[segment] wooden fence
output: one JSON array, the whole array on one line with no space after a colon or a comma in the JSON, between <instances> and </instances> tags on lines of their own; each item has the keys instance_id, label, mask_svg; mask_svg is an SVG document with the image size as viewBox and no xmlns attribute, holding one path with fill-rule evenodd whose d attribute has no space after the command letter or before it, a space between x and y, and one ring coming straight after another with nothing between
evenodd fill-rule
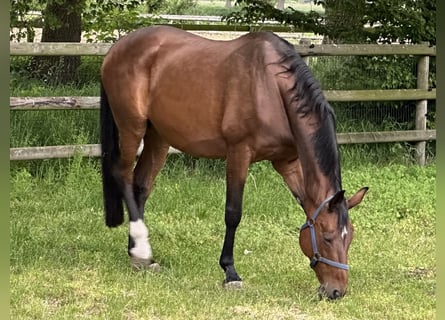
<instances>
[{"instance_id":1,"label":"wooden fence","mask_svg":"<svg viewBox=\"0 0 445 320\"><path fill-rule=\"evenodd\" d=\"M416 161L423 166L425 162L425 141L436 140L436 130L426 130L427 100L436 100L436 89L428 89L429 61L430 56L436 56L436 47L424 45L300 45L295 47L302 57L319 56L370 56L393 55L409 55L418 56L417 75L417 89L383 90L333 90L324 92L328 101L397 101L406 100L417 101L416 108L416 130L349 133L341 133L337 134L339 144L411 141L416 142ZM61 55L96 56L105 55L111 45L103 43L86 44L82 43L10 43L10 56L40 56ZM16 112L20 110L64 109L99 109L99 97L10 97L10 110ZM89 145L53 146L42 147L10 148L10 160L23 160L70 157L78 152L85 156L100 157L100 145ZM170 152L179 152L171 148Z\"/></svg>"}]
</instances>

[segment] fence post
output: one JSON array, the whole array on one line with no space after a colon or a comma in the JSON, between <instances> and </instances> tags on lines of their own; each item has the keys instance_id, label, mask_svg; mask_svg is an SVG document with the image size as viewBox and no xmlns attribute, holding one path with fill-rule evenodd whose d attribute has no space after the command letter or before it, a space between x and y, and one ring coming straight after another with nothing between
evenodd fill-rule
<instances>
[{"instance_id":1,"label":"fence post","mask_svg":"<svg viewBox=\"0 0 445 320\"><path fill-rule=\"evenodd\" d=\"M311 44L311 39L309 38L301 38L299 41L299 45L310 46ZM309 56L306 56L302 57L303 61L309 66L310 57Z\"/></svg>"},{"instance_id":2,"label":"fence post","mask_svg":"<svg viewBox=\"0 0 445 320\"><path fill-rule=\"evenodd\" d=\"M417 89L428 89L429 62L429 56L421 56L418 61L417 66ZM426 130L427 101L428 100L419 100L416 104L416 130ZM425 157L426 141L421 141L416 143L416 153L415 157L418 164L421 165L425 165Z\"/></svg>"}]
</instances>

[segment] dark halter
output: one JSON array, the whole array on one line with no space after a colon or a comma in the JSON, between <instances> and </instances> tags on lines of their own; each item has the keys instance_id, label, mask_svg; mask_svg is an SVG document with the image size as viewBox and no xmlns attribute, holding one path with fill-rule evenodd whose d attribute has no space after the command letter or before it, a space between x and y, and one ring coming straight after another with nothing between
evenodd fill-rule
<instances>
[{"instance_id":1,"label":"dark halter","mask_svg":"<svg viewBox=\"0 0 445 320\"><path fill-rule=\"evenodd\" d=\"M345 270L349 270L349 265L341 263L322 257L318 251L315 234L315 221L322 209L334 196L330 196L320 204L320 205L310 218L304 223L300 229L300 233L304 229L308 227L310 228L311 241L312 245L313 252L313 256L310 263L310 267L313 269L318 262L322 262L331 266Z\"/></svg>"}]
</instances>

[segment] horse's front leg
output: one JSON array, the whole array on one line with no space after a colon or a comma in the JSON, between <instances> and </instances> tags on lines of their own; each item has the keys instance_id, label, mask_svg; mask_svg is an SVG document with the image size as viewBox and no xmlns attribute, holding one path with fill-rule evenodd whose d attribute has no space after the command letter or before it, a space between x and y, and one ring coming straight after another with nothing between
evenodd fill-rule
<instances>
[{"instance_id":1,"label":"horse's front leg","mask_svg":"<svg viewBox=\"0 0 445 320\"><path fill-rule=\"evenodd\" d=\"M226 193L225 216L225 221L226 229L223 247L219 263L225 273L225 279L223 283L223 287L230 287L239 288L242 284L242 280L237 273L234 264L234 246L236 230L240 222L242 214L242 206L243 192L250 160L250 152L243 151L239 151L227 156L226 179Z\"/></svg>"}]
</instances>

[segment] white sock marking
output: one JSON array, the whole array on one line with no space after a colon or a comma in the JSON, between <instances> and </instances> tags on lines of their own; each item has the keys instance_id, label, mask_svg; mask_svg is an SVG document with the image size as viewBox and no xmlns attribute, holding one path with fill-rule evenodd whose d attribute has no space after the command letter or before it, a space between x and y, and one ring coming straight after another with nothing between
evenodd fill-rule
<instances>
[{"instance_id":1,"label":"white sock marking","mask_svg":"<svg viewBox=\"0 0 445 320\"><path fill-rule=\"evenodd\" d=\"M347 227L345 225L342 230L341 236L343 240L348 233Z\"/></svg>"},{"instance_id":2,"label":"white sock marking","mask_svg":"<svg viewBox=\"0 0 445 320\"><path fill-rule=\"evenodd\" d=\"M140 219L134 222L130 221L129 233L135 243L134 247L129 250L132 256L143 259L152 259L152 250L148 238L148 230L146 226L143 221Z\"/></svg>"}]
</instances>

